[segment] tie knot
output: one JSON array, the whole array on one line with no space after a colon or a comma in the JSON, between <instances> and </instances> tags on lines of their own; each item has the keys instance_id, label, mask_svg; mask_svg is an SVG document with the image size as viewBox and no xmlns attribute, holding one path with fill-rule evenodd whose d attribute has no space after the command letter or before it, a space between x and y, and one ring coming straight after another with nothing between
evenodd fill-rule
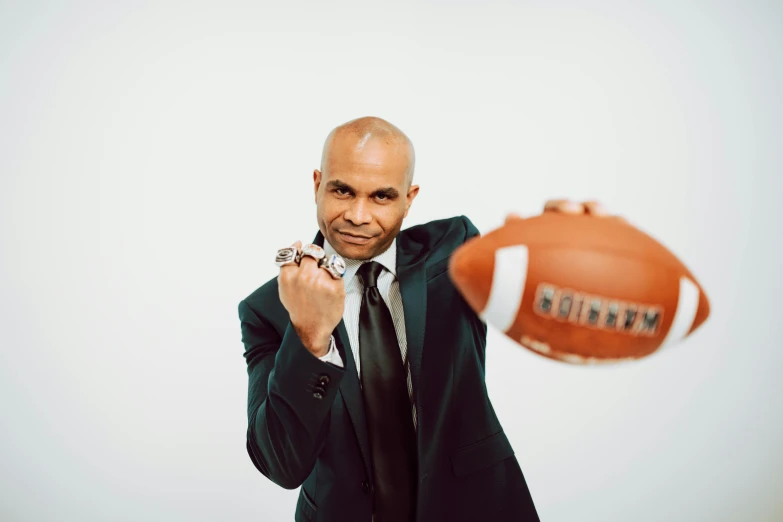
<instances>
[{"instance_id":1,"label":"tie knot","mask_svg":"<svg viewBox=\"0 0 783 522\"><path fill-rule=\"evenodd\" d=\"M376 287L377 283L377 279L384 267L380 263L373 261L366 263L362 264L358 272L364 283L365 289L369 288Z\"/></svg>"}]
</instances>

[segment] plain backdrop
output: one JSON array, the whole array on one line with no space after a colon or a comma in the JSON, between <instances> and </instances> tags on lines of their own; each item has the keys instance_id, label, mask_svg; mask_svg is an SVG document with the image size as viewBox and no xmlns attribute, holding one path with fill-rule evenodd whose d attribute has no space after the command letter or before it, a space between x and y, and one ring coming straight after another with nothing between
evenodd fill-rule
<instances>
[{"instance_id":1,"label":"plain backdrop","mask_svg":"<svg viewBox=\"0 0 783 522\"><path fill-rule=\"evenodd\" d=\"M385 118L405 131L416 145L419 194L403 227L465 213L483 233L499 226L508 212L536 215L548 198L597 199L664 243L694 272L712 300L712 317L694 336L639 363L607 367L577 367L547 360L514 344L490 327L487 351L487 389L544 521L768 522L783 520L783 397L780 370L783 359L783 207L783 10L778 2L473 2L415 2L0 2L0 521L292 521L297 493L274 485L254 468L245 450L247 377L237 311L239 301L276 274L273 251L298 239L310 241L317 231L312 183L324 138L334 126L365 114Z\"/></svg>"}]
</instances>

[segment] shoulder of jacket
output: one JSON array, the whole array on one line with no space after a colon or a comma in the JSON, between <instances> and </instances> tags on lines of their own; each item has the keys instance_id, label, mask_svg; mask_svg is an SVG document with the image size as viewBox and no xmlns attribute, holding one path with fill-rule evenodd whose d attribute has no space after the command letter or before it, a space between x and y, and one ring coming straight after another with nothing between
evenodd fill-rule
<instances>
[{"instance_id":1,"label":"shoulder of jacket","mask_svg":"<svg viewBox=\"0 0 783 522\"><path fill-rule=\"evenodd\" d=\"M282 320L285 315L287 318L287 313L279 299L278 286L278 278L275 276L241 300L238 306L241 317L244 307L248 308L257 316L262 317L272 321Z\"/></svg>"},{"instance_id":2,"label":"shoulder of jacket","mask_svg":"<svg viewBox=\"0 0 783 522\"><path fill-rule=\"evenodd\" d=\"M461 215L431 221L427 223L413 226L404 230L399 234L398 239L401 243L401 249L416 258L427 257L429 263L437 262L448 256L468 239L478 234L478 231L467 216Z\"/></svg>"}]
</instances>

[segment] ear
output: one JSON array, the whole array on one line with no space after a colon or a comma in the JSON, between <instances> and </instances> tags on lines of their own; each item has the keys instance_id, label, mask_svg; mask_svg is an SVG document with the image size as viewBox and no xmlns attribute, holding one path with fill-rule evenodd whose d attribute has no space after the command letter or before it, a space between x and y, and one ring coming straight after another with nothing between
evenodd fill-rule
<instances>
[{"instance_id":1,"label":"ear","mask_svg":"<svg viewBox=\"0 0 783 522\"><path fill-rule=\"evenodd\" d=\"M406 218L408 214L410 208L413 202L419 191L419 185L414 185L410 187L406 196L407 201L406 202L406 209L403 217Z\"/></svg>"},{"instance_id":2,"label":"ear","mask_svg":"<svg viewBox=\"0 0 783 522\"><path fill-rule=\"evenodd\" d=\"M316 203L317 203L317 198L318 192L321 182L322 175L320 171L316 168L313 173L314 191L314 195Z\"/></svg>"}]
</instances>

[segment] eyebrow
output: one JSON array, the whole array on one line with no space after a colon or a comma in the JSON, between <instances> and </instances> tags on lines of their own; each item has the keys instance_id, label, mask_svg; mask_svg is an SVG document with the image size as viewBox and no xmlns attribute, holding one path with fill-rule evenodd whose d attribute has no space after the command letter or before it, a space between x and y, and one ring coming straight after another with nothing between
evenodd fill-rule
<instances>
[{"instance_id":1,"label":"eyebrow","mask_svg":"<svg viewBox=\"0 0 783 522\"><path fill-rule=\"evenodd\" d=\"M391 199L397 198L399 196L399 192L394 187L383 187L385 188L377 189L371 193L370 197L381 195ZM332 189L340 189L355 193L356 191L353 187L339 180L330 180L327 184L327 188Z\"/></svg>"}]
</instances>

